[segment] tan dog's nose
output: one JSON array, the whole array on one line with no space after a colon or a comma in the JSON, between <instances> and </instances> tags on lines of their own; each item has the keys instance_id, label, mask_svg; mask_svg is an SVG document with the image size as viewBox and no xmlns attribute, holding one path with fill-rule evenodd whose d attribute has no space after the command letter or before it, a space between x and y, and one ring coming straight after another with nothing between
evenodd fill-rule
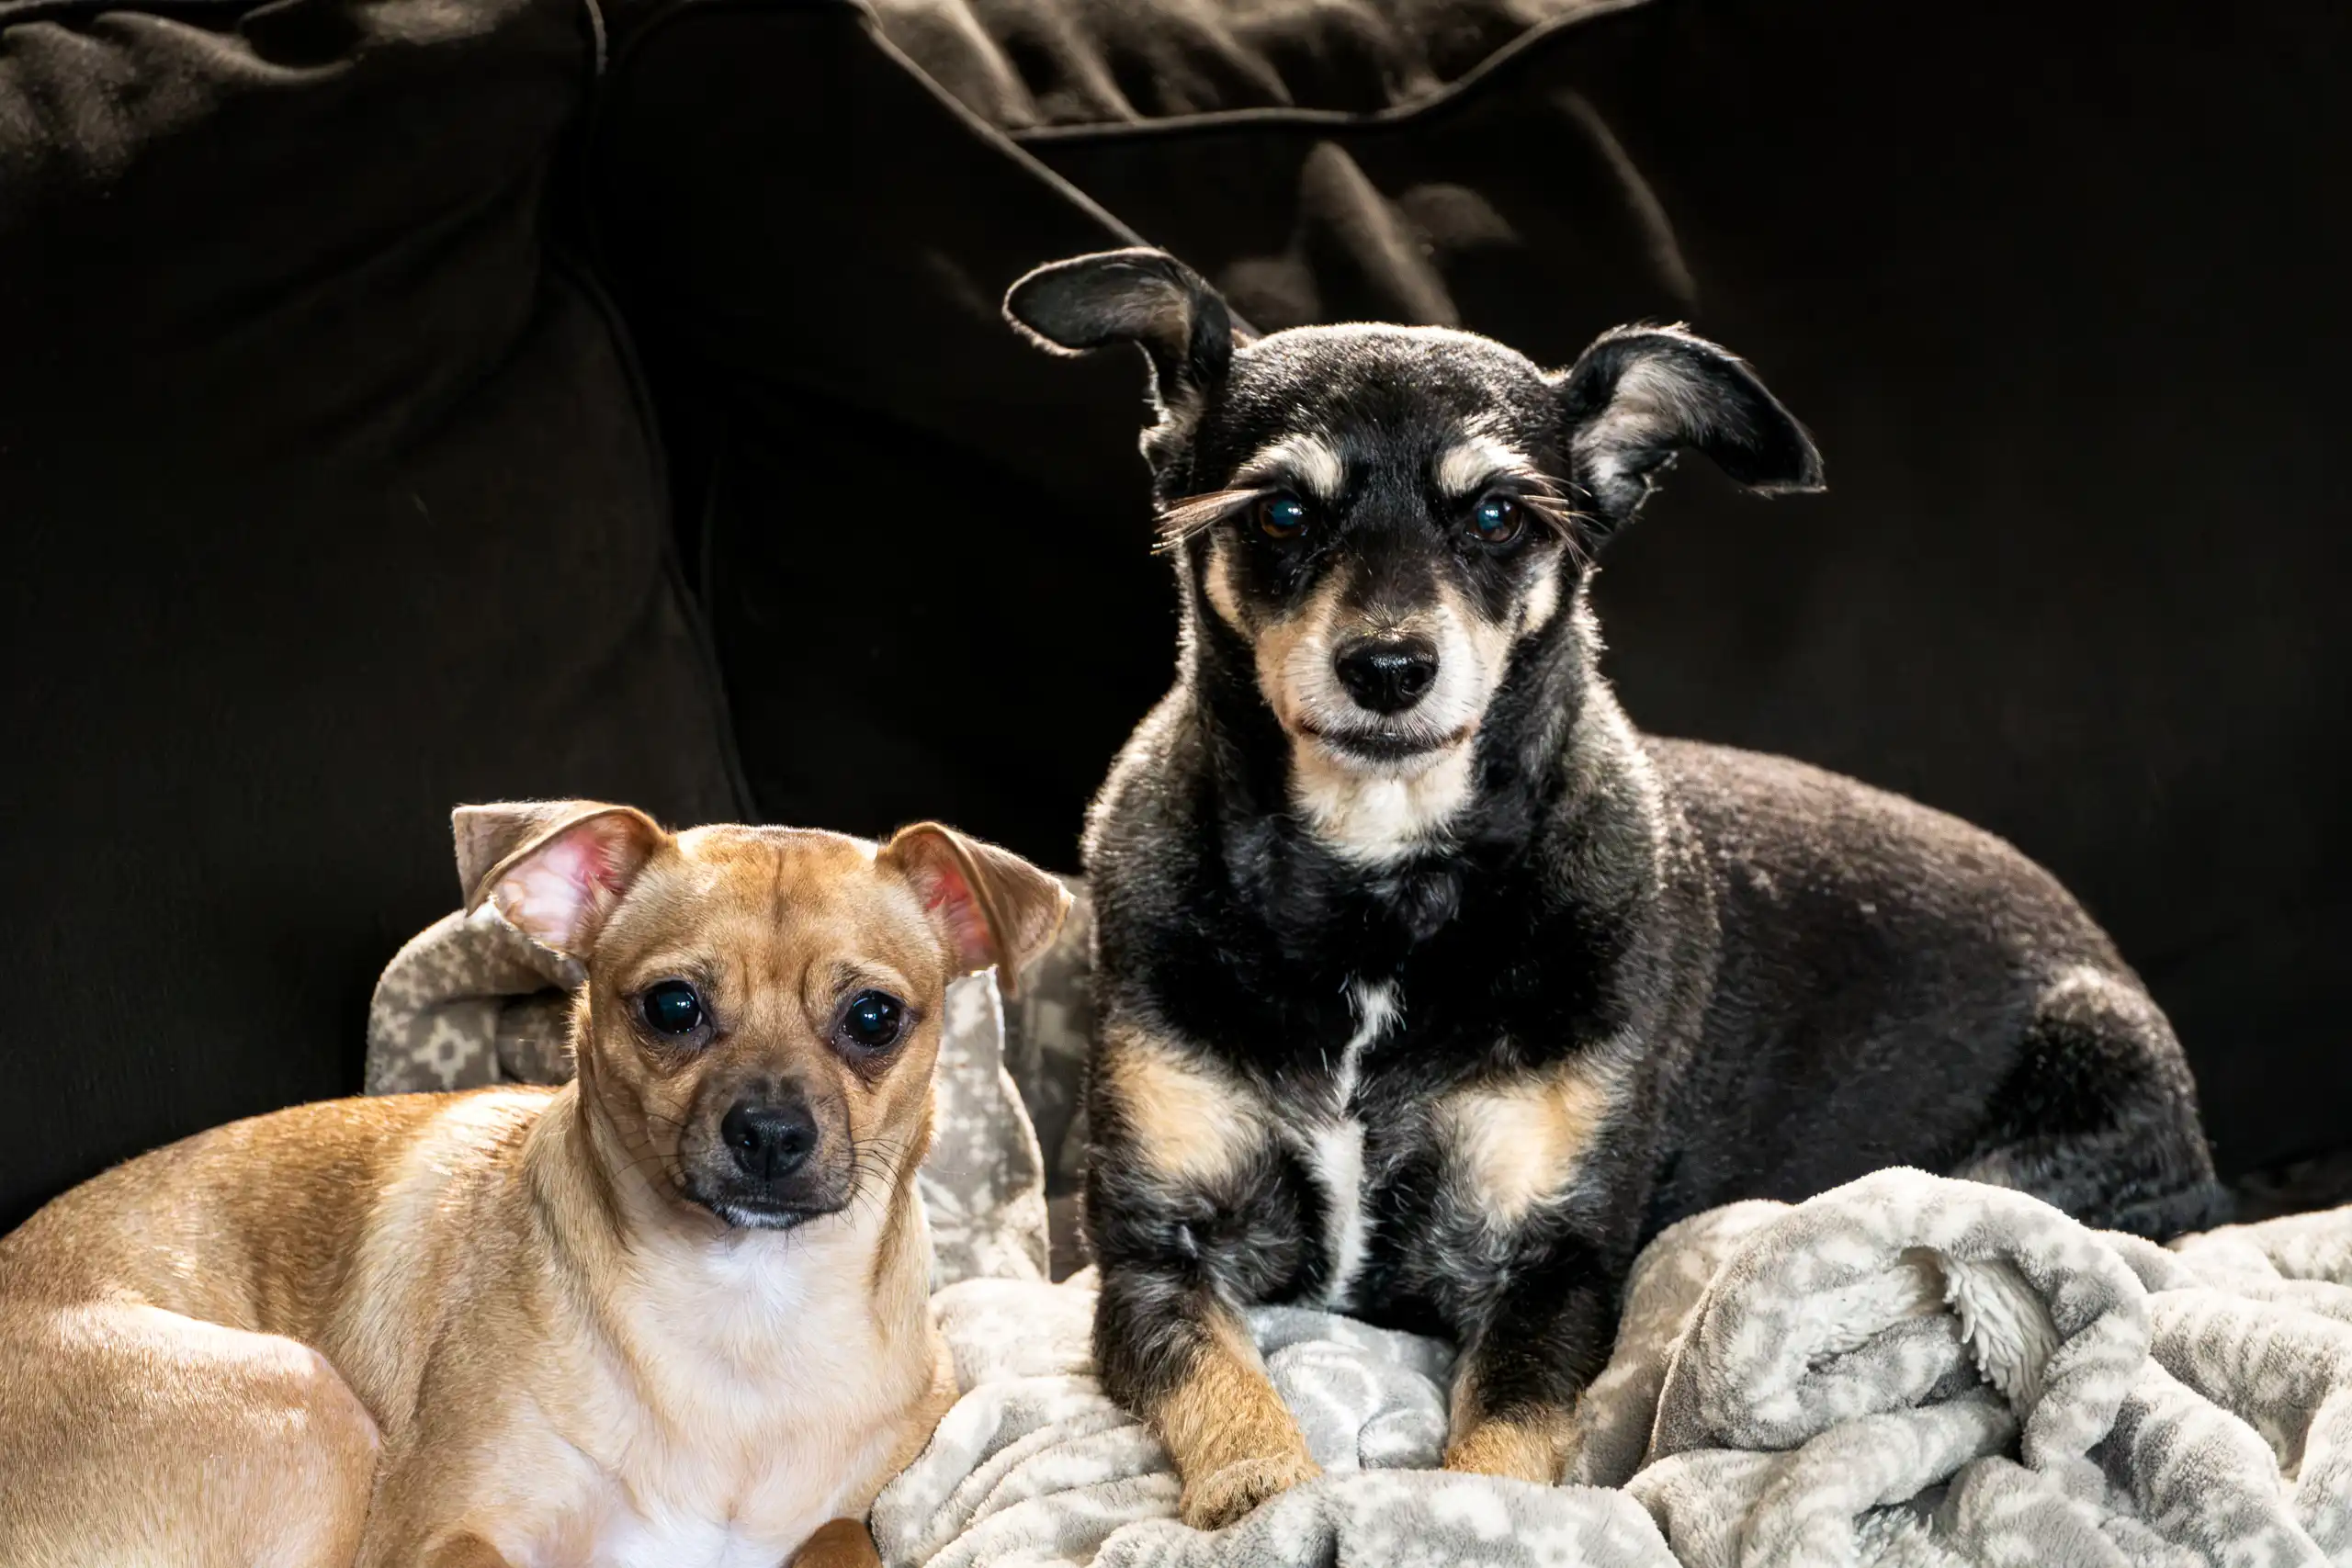
<instances>
[{"instance_id":1,"label":"tan dog's nose","mask_svg":"<svg viewBox=\"0 0 2352 1568\"><path fill-rule=\"evenodd\" d=\"M805 1165L820 1143L820 1129L805 1100L778 1105L764 1105L741 1100L725 1114L720 1122L720 1136L747 1177L772 1182L788 1176Z\"/></svg>"}]
</instances>

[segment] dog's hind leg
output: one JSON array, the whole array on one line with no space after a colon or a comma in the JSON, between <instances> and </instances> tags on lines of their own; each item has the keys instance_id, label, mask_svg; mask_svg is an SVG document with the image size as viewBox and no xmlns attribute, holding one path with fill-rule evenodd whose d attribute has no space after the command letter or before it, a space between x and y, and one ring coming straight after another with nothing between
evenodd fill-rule
<instances>
[{"instance_id":1,"label":"dog's hind leg","mask_svg":"<svg viewBox=\"0 0 2352 1568\"><path fill-rule=\"evenodd\" d=\"M2089 1224L2161 1239L2224 1223L2231 1217L2228 1195L2217 1181L2199 1122L2193 1081L2170 1027L2151 998L2126 976L2084 966L2061 976L2042 989L2012 1069L1991 1098L1984 1132L1950 1174L2013 1188L2043 1199Z\"/></svg>"},{"instance_id":2,"label":"dog's hind leg","mask_svg":"<svg viewBox=\"0 0 2352 1568\"><path fill-rule=\"evenodd\" d=\"M289 1338L232 1329L136 1303L40 1303L0 1299L0 1562L11 1568L89 1563L171 1563L176 1568L347 1568L356 1554L368 1506L379 1442L374 1422L343 1377L317 1352Z\"/></svg>"}]
</instances>

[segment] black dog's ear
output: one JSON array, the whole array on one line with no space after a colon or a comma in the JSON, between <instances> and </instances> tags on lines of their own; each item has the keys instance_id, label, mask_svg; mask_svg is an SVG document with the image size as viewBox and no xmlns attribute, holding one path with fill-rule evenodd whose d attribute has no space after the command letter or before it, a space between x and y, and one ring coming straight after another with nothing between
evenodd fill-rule
<instances>
[{"instance_id":1,"label":"black dog's ear","mask_svg":"<svg viewBox=\"0 0 2352 1568\"><path fill-rule=\"evenodd\" d=\"M1703 452L1734 480L1761 492L1781 493L1821 490L1824 482L1821 458L1809 434L1737 356L1678 327L1622 327L1602 334L1569 370L1552 378L1577 479L1605 529L1622 525L1640 509L1665 467L1686 446Z\"/></svg>"},{"instance_id":2,"label":"black dog's ear","mask_svg":"<svg viewBox=\"0 0 2352 1568\"><path fill-rule=\"evenodd\" d=\"M1163 251L1132 248L1076 257L1040 267L1015 282L1004 300L1004 314L1017 329L1051 352L1075 355L1120 342L1138 344L1149 360L1154 397L1164 417L1196 398L1223 377L1232 359L1236 327L1226 301L1203 277Z\"/></svg>"}]
</instances>

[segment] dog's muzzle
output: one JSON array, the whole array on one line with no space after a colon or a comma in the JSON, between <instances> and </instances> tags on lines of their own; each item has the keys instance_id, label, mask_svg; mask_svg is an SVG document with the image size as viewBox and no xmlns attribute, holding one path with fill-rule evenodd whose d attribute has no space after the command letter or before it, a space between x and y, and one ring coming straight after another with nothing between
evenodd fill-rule
<instances>
[{"instance_id":1,"label":"dog's muzzle","mask_svg":"<svg viewBox=\"0 0 2352 1568\"><path fill-rule=\"evenodd\" d=\"M841 1210L847 1202L845 1185L822 1157L825 1136L807 1100L796 1097L771 1102L744 1100L733 1104L718 1122L717 1136L687 1186L687 1196L729 1224L741 1228L785 1229Z\"/></svg>"}]
</instances>

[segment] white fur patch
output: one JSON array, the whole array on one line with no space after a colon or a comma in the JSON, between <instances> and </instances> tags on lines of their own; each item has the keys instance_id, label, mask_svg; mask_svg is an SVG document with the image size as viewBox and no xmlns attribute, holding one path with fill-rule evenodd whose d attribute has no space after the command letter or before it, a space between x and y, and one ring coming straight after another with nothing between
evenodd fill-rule
<instances>
[{"instance_id":1,"label":"white fur patch","mask_svg":"<svg viewBox=\"0 0 2352 1568\"><path fill-rule=\"evenodd\" d=\"M1326 1246L1330 1267L1325 1288L1325 1302L1337 1309L1349 1305L1368 1243L1369 1223L1364 1202L1364 1127L1351 1108L1363 1055L1401 1016L1401 1004L1393 983L1358 980L1349 982L1348 996L1359 1021L1332 1070L1329 1112L1304 1131L1300 1153L1324 1191L1327 1213Z\"/></svg>"},{"instance_id":2,"label":"white fur patch","mask_svg":"<svg viewBox=\"0 0 2352 1568\"><path fill-rule=\"evenodd\" d=\"M1327 439L1310 433L1292 433L1260 448L1238 468L1230 484L1237 489L1293 483L1321 501L1334 500L1340 494L1344 481L1344 464L1338 451Z\"/></svg>"},{"instance_id":3,"label":"white fur patch","mask_svg":"<svg viewBox=\"0 0 2352 1568\"><path fill-rule=\"evenodd\" d=\"M642 1510L623 1504L608 1513L596 1538L594 1561L621 1568L671 1568L690 1562L700 1568L774 1568L781 1551L787 1552L799 1542L763 1537L690 1512L649 1506Z\"/></svg>"},{"instance_id":4,"label":"white fur patch","mask_svg":"<svg viewBox=\"0 0 2352 1568\"><path fill-rule=\"evenodd\" d=\"M1316 837L1346 859L1370 866L1391 863L1439 839L1468 802L1473 790L1474 748L1466 741L1449 748L1419 772L1408 775L1389 772L1366 772L1367 764L1336 756L1310 740L1294 744L1291 788L1293 804Z\"/></svg>"},{"instance_id":5,"label":"white fur patch","mask_svg":"<svg viewBox=\"0 0 2352 1568\"><path fill-rule=\"evenodd\" d=\"M871 1260L888 1216L868 1206L789 1232L731 1232L715 1240L666 1235L647 1243L633 1286L607 1307L636 1355L615 1373L596 1430L567 1433L588 1463L573 1517L594 1522L585 1551L509 1551L512 1561L597 1562L647 1568L690 1562L747 1568L781 1562L813 1531L865 1497L905 1434L905 1415L930 1374L927 1365L888 1353L871 1281Z\"/></svg>"}]
</instances>

